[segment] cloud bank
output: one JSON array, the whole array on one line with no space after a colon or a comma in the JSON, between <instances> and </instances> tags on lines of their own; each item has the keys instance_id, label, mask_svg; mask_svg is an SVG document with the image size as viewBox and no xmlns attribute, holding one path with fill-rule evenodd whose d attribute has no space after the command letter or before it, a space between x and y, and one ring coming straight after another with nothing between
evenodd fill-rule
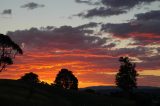
<instances>
[{"instance_id":1,"label":"cloud bank","mask_svg":"<svg viewBox=\"0 0 160 106\"><path fill-rule=\"evenodd\" d=\"M158 0L99 0L99 2L92 3L94 2L91 0L81 1L83 0L76 0L77 3L85 3L90 5L93 4L97 3L95 4L98 6L92 9L90 9L84 12L82 12L76 15L84 18L100 17L104 17L109 16L118 15L126 13L130 10L136 7L137 6L142 5L149 4L156 1L160 1Z\"/></svg>"},{"instance_id":2,"label":"cloud bank","mask_svg":"<svg viewBox=\"0 0 160 106\"><path fill-rule=\"evenodd\" d=\"M144 13L137 14L135 15L136 19L131 21L127 23L121 23L115 24L111 23L103 24L101 30L109 33L116 37L123 38L132 38L136 40L137 42L137 44L141 44L145 45L153 43L158 44L160 43L160 32L159 28L160 24L160 11L158 10L154 10L156 11L152 11Z\"/></svg>"}]
</instances>

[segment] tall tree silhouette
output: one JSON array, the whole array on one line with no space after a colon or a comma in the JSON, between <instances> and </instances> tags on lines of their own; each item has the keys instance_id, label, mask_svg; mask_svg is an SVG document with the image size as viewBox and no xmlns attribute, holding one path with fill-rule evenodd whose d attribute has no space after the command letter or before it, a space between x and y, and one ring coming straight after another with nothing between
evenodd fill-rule
<instances>
[{"instance_id":1,"label":"tall tree silhouette","mask_svg":"<svg viewBox=\"0 0 160 106\"><path fill-rule=\"evenodd\" d=\"M28 73L27 73L18 80L24 81L28 83L34 84L35 83L39 83L40 81L37 74L36 74L32 72Z\"/></svg>"},{"instance_id":2,"label":"tall tree silhouette","mask_svg":"<svg viewBox=\"0 0 160 106\"><path fill-rule=\"evenodd\" d=\"M78 79L73 75L72 71L70 71L67 69L60 69L62 70L58 72L60 73L58 73L54 82L56 86L66 89L78 90Z\"/></svg>"},{"instance_id":3,"label":"tall tree silhouette","mask_svg":"<svg viewBox=\"0 0 160 106\"><path fill-rule=\"evenodd\" d=\"M13 64L13 60L17 54L23 54L23 52L21 48L15 43L11 40L9 36L1 34L0 35L0 72L4 70L5 70L6 66L9 65Z\"/></svg>"},{"instance_id":4,"label":"tall tree silhouette","mask_svg":"<svg viewBox=\"0 0 160 106\"><path fill-rule=\"evenodd\" d=\"M137 82L135 81L137 81L136 77L138 76L136 69L135 71L135 67L136 65L132 63L131 63L128 57L120 57L119 60L121 63L119 71L116 75L116 84L117 86L125 91L130 92L134 89L132 88L136 88L137 86Z\"/></svg>"}]
</instances>

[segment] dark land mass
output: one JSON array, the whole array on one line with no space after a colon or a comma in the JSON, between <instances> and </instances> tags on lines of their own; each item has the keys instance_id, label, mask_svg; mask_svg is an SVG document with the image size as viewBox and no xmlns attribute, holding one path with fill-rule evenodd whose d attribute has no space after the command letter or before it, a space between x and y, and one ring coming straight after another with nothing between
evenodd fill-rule
<instances>
[{"instance_id":1,"label":"dark land mass","mask_svg":"<svg viewBox=\"0 0 160 106\"><path fill-rule=\"evenodd\" d=\"M134 104L134 102L126 99L122 99L113 97L109 97L101 95L93 94L82 91L65 90L63 89L58 88L45 84L34 84L33 86L24 82L15 80L0 80L0 105L3 106L46 106L112 106L133 106Z\"/></svg>"},{"instance_id":2,"label":"dark land mass","mask_svg":"<svg viewBox=\"0 0 160 106\"><path fill-rule=\"evenodd\" d=\"M115 86L92 86L90 87L82 88L79 90L84 91L95 93L100 95L104 95L112 97L120 98L123 99L121 98L132 100L135 102L135 106L160 106L160 87L143 86L139 86L135 89L134 89L132 94L128 95L124 93L121 89Z\"/></svg>"},{"instance_id":3,"label":"dark land mass","mask_svg":"<svg viewBox=\"0 0 160 106\"><path fill-rule=\"evenodd\" d=\"M89 87L79 89L82 90L82 91L87 89L91 89L97 92L97 93L104 94L110 94L116 92L121 92L123 91L119 88L115 86L93 86ZM140 93L144 93L156 95L158 96L159 95L160 97L160 87L145 86L138 86L137 88L132 91L136 93L138 92Z\"/></svg>"},{"instance_id":4,"label":"dark land mass","mask_svg":"<svg viewBox=\"0 0 160 106\"><path fill-rule=\"evenodd\" d=\"M11 80L1 79L0 82L0 106L138 106L136 100L131 98L126 97L121 95L118 95L114 92L113 94L114 89L110 90L110 95L109 93L107 94L103 92L108 92L106 88L108 87L103 87L104 89L94 89L95 87L85 88L87 89L81 89L78 91L70 90L66 90L59 88L46 84L32 84L26 83L22 81L15 80ZM157 96L154 102L157 102L152 106L158 106L158 101L157 101L159 96ZM160 89L159 88L156 92L160 93ZM103 88L101 87L97 87L98 88Z\"/></svg>"}]
</instances>

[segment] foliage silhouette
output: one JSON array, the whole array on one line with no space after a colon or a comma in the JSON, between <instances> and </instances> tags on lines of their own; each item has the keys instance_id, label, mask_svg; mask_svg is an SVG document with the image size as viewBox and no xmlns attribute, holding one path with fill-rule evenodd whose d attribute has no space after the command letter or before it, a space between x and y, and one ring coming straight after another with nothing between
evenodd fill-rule
<instances>
[{"instance_id":1,"label":"foliage silhouette","mask_svg":"<svg viewBox=\"0 0 160 106\"><path fill-rule=\"evenodd\" d=\"M0 34L0 72L4 70L5 70L6 66L9 65L13 64L13 60L17 54L23 54L23 52L21 48L15 43L12 41L10 37L6 35Z\"/></svg>"},{"instance_id":2,"label":"foliage silhouette","mask_svg":"<svg viewBox=\"0 0 160 106\"><path fill-rule=\"evenodd\" d=\"M40 81L37 74L36 74L32 72L28 73L27 73L19 79L19 80L29 83L34 84L35 83L39 83Z\"/></svg>"},{"instance_id":3,"label":"foliage silhouette","mask_svg":"<svg viewBox=\"0 0 160 106\"><path fill-rule=\"evenodd\" d=\"M130 62L129 58L127 57L120 57L119 60L121 63L119 71L116 75L116 84L117 86L125 91L130 92L132 92L133 88L136 88L137 86L137 82L135 81L137 81L136 77L138 76L137 71L135 69L136 65Z\"/></svg>"},{"instance_id":4,"label":"foliage silhouette","mask_svg":"<svg viewBox=\"0 0 160 106\"><path fill-rule=\"evenodd\" d=\"M57 87L60 87L66 89L78 90L78 79L73 75L72 71L70 71L67 69L60 69L62 70L58 72L60 73L58 73L54 82Z\"/></svg>"},{"instance_id":5,"label":"foliage silhouette","mask_svg":"<svg viewBox=\"0 0 160 106\"><path fill-rule=\"evenodd\" d=\"M35 91L34 85L35 87L36 85L36 84L40 83L40 81L37 74L36 74L32 72L28 73L27 73L19 79L17 80L22 81L28 84L29 90L29 92L27 98L29 101L31 99Z\"/></svg>"}]
</instances>

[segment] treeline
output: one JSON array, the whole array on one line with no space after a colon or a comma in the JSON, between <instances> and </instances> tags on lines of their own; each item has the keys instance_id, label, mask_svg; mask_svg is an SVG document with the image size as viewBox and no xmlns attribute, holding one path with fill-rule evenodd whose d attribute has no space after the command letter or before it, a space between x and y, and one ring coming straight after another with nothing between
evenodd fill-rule
<instances>
[{"instance_id":1,"label":"treeline","mask_svg":"<svg viewBox=\"0 0 160 106\"><path fill-rule=\"evenodd\" d=\"M55 79L51 85L52 86L54 86L60 88L71 90L78 90L78 80L74 75L71 70L70 72L68 69L61 69L57 75ZM29 84L35 84L37 83L46 84L50 85L46 82L42 81L41 82L37 74L36 74L32 72L28 72L30 73L26 73L26 74L17 80L22 81Z\"/></svg>"}]
</instances>

